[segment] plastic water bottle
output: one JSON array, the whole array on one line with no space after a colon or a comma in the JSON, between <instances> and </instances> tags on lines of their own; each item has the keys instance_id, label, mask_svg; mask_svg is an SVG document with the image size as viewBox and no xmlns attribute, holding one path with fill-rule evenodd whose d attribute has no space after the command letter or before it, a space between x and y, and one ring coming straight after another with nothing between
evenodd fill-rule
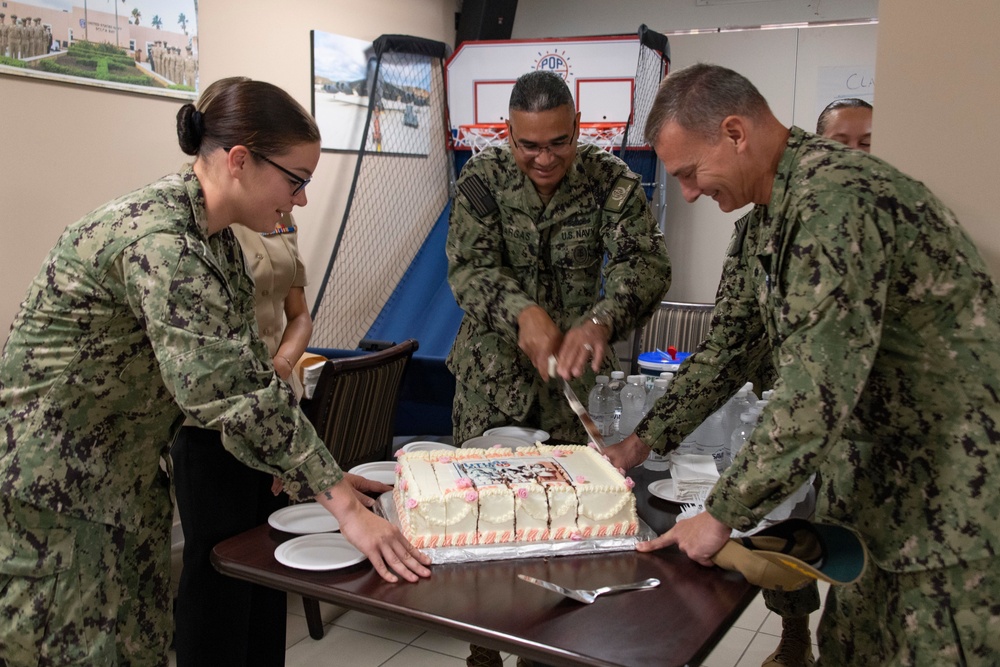
<instances>
[{"instance_id":1,"label":"plastic water bottle","mask_svg":"<svg viewBox=\"0 0 1000 667\"><path fill-rule=\"evenodd\" d=\"M736 456L745 444L757 422L757 417L751 410L740 414L740 424L732 433L729 445L730 463Z\"/></svg>"},{"instance_id":2,"label":"plastic water bottle","mask_svg":"<svg viewBox=\"0 0 1000 667\"><path fill-rule=\"evenodd\" d=\"M653 407L659 398L665 394L669 385L669 381L664 378L656 378L653 382L653 386L647 394L643 408L643 415L647 414Z\"/></svg>"},{"instance_id":3,"label":"plastic water bottle","mask_svg":"<svg viewBox=\"0 0 1000 667\"><path fill-rule=\"evenodd\" d=\"M609 427L612 417L608 415L609 401L609 393L610 391L608 387L609 377L605 375L598 375L596 378L596 383L590 392L588 398L588 411L603 436L609 435Z\"/></svg>"},{"instance_id":4,"label":"plastic water bottle","mask_svg":"<svg viewBox=\"0 0 1000 667\"><path fill-rule=\"evenodd\" d=\"M747 398L751 406L755 404L758 399L757 395L753 391L753 382L746 382L743 388L747 393Z\"/></svg>"},{"instance_id":5,"label":"plastic water bottle","mask_svg":"<svg viewBox=\"0 0 1000 667\"><path fill-rule=\"evenodd\" d=\"M752 407L748 395L750 390L745 384L741 389L736 392L727 405L727 424L726 433L731 434L740 424L740 415L748 410Z\"/></svg>"},{"instance_id":6,"label":"plastic water bottle","mask_svg":"<svg viewBox=\"0 0 1000 667\"><path fill-rule=\"evenodd\" d=\"M642 418L646 398L643 375L630 375L626 386L621 390L621 415L619 432L624 437L632 433Z\"/></svg>"},{"instance_id":7,"label":"plastic water bottle","mask_svg":"<svg viewBox=\"0 0 1000 667\"><path fill-rule=\"evenodd\" d=\"M613 371L608 386L608 395L609 399L608 404L608 412L610 415L610 422L605 440L607 444L614 444L621 441L623 438L620 427L622 408L620 397L620 393L624 386L625 373L622 371Z\"/></svg>"}]
</instances>

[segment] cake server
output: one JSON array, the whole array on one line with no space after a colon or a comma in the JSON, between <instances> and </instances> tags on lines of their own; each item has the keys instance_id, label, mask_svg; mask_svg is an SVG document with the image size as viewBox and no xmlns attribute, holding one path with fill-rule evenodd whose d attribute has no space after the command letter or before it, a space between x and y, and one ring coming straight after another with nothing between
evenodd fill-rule
<instances>
[{"instance_id":1,"label":"cake server","mask_svg":"<svg viewBox=\"0 0 1000 667\"><path fill-rule=\"evenodd\" d=\"M566 588L550 582L522 574L518 574L519 578L525 581L586 604L591 604L602 594L627 590L641 590L654 588L660 585L660 579L650 578L636 582L603 587L591 590Z\"/></svg>"},{"instance_id":2,"label":"cake server","mask_svg":"<svg viewBox=\"0 0 1000 667\"><path fill-rule=\"evenodd\" d=\"M594 421L584 406L575 393L568 381L558 376L555 371L557 361L555 355L549 356L549 373L551 377L558 379L561 383L563 392L571 408L580 420L588 436L596 447L598 452L603 454L607 446L599 429Z\"/></svg>"}]
</instances>

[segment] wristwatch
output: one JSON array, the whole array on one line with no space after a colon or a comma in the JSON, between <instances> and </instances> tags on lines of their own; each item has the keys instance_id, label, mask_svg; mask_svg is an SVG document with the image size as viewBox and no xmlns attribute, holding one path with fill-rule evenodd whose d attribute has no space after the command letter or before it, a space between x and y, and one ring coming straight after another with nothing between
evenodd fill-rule
<instances>
[{"instance_id":1,"label":"wristwatch","mask_svg":"<svg viewBox=\"0 0 1000 667\"><path fill-rule=\"evenodd\" d=\"M613 327L611 317L606 313L593 310L590 313L590 321L596 325L604 327L608 330L609 336L613 331Z\"/></svg>"}]
</instances>

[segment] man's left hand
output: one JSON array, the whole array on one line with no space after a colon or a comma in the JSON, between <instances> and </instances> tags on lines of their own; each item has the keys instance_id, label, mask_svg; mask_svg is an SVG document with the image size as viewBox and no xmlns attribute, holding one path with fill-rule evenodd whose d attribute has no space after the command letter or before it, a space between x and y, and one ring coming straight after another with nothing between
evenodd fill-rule
<instances>
[{"instance_id":1,"label":"man's left hand","mask_svg":"<svg viewBox=\"0 0 1000 667\"><path fill-rule=\"evenodd\" d=\"M633 433L617 444L606 448L604 453L606 454L609 460L615 467L626 471L644 462L652 449L646 445Z\"/></svg>"},{"instance_id":2,"label":"man's left hand","mask_svg":"<svg viewBox=\"0 0 1000 667\"><path fill-rule=\"evenodd\" d=\"M604 358L609 349L608 342L610 333L608 329L591 321L587 321L583 324L569 330L563 339L562 344L556 356L559 360L557 372L563 379L568 379L581 377L588 362L595 373L599 372Z\"/></svg>"},{"instance_id":3,"label":"man's left hand","mask_svg":"<svg viewBox=\"0 0 1000 667\"><path fill-rule=\"evenodd\" d=\"M713 565L712 558L726 543L731 533L730 527L717 520L707 512L702 512L691 518L678 521L672 529L655 539L637 544L635 550L646 552L657 550L676 544L682 552L697 563L709 567Z\"/></svg>"}]
</instances>

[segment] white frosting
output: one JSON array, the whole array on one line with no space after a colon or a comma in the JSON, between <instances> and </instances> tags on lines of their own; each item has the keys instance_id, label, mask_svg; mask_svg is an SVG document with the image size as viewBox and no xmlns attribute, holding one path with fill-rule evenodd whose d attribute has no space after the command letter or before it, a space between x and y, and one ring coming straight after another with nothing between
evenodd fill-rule
<instances>
[{"instance_id":1,"label":"white frosting","mask_svg":"<svg viewBox=\"0 0 1000 667\"><path fill-rule=\"evenodd\" d=\"M412 452L401 455L394 497L404 533L417 547L445 546L553 539L575 539L592 536L635 534L638 528L634 496L625 479L609 462L589 448L578 446L551 447L539 444L514 451L504 448Z\"/></svg>"}]
</instances>

